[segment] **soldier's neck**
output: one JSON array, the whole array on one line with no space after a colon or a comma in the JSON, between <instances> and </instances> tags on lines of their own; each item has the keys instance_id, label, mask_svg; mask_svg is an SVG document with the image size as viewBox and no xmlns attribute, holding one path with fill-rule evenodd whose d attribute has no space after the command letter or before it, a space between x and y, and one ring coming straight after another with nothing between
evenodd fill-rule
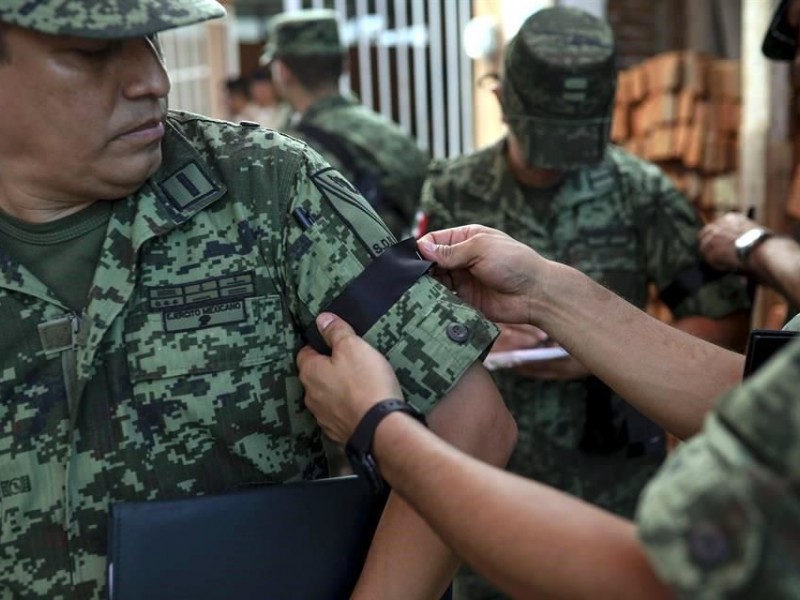
<instances>
[{"instance_id":1,"label":"soldier's neck","mask_svg":"<svg viewBox=\"0 0 800 600\"><path fill-rule=\"evenodd\" d=\"M45 223L55 221L80 211L93 204L97 200L82 200L66 196L54 198L48 198L36 193L31 193L25 189L7 185L0 185L0 211L23 222L34 223Z\"/></svg>"},{"instance_id":2,"label":"soldier's neck","mask_svg":"<svg viewBox=\"0 0 800 600\"><path fill-rule=\"evenodd\" d=\"M327 87L321 89L312 91L306 90L298 90L289 101L293 107L294 111L301 114L305 114L311 106L324 99L333 96L338 95L339 91L337 87Z\"/></svg>"}]
</instances>

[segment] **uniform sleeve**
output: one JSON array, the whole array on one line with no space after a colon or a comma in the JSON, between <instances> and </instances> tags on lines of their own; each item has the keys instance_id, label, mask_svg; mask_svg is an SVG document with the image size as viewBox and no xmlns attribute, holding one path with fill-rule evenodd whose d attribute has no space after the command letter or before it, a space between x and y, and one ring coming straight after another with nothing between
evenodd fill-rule
<instances>
[{"instance_id":1,"label":"uniform sleeve","mask_svg":"<svg viewBox=\"0 0 800 600\"><path fill-rule=\"evenodd\" d=\"M394 243L394 238L369 205L347 181L314 152L308 150L294 180L284 230L283 273L290 309L302 331L313 325L314 318L339 296L346 286ZM474 361L480 359L497 335L496 327L426 274L416 281L366 332L365 339L387 357L396 371L407 399L424 411L430 410L451 388ZM362 298L367 304L372 298Z\"/></svg>"},{"instance_id":2,"label":"uniform sleeve","mask_svg":"<svg viewBox=\"0 0 800 600\"><path fill-rule=\"evenodd\" d=\"M637 220L646 254L645 260L649 280L654 282L659 291L665 290L685 270L699 264L700 260L697 237L702 225L694 209L686 198L656 166L637 161L628 163L622 170L628 175L631 195L634 199ZM733 273L712 281L708 281L672 308L677 318L692 315L698 315L717 318L748 308L749 304L743 279Z\"/></svg>"},{"instance_id":3,"label":"uniform sleeve","mask_svg":"<svg viewBox=\"0 0 800 600\"><path fill-rule=\"evenodd\" d=\"M743 385L723 397L707 420L702 432L679 448L645 490L637 514L640 537L656 572L685 598L770 598L793 597L800 588L800 500L797 495L796 482L800 473L800 418L796 410L796 383L800 375L800 342L790 346Z\"/></svg>"}]
</instances>

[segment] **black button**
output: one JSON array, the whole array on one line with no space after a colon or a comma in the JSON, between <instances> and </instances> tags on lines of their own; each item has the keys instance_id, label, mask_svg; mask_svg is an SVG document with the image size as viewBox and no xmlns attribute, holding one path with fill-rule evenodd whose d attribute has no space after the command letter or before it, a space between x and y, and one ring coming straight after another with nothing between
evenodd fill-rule
<instances>
[{"instance_id":1,"label":"black button","mask_svg":"<svg viewBox=\"0 0 800 600\"><path fill-rule=\"evenodd\" d=\"M726 534L715 523L701 522L693 526L688 535L689 552L692 559L698 566L706 570L710 570L728 562L731 557L731 546Z\"/></svg>"},{"instance_id":2,"label":"black button","mask_svg":"<svg viewBox=\"0 0 800 600\"><path fill-rule=\"evenodd\" d=\"M250 121L242 120L244 121L240 121L240 125L244 127L251 128L257 128L262 126L259 123Z\"/></svg>"},{"instance_id":3,"label":"black button","mask_svg":"<svg viewBox=\"0 0 800 600\"><path fill-rule=\"evenodd\" d=\"M465 343L470 338L470 331L468 327L460 323L454 323L447 325L447 334L450 339L455 342L461 344Z\"/></svg>"}]
</instances>

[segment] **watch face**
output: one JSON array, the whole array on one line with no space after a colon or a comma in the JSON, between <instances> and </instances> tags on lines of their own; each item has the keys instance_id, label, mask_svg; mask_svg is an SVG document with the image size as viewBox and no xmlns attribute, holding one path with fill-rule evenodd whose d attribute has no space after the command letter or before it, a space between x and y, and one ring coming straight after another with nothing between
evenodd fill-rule
<instances>
[{"instance_id":1,"label":"watch face","mask_svg":"<svg viewBox=\"0 0 800 600\"><path fill-rule=\"evenodd\" d=\"M760 228L756 228L748 231L741 235L735 242L735 246L740 249L745 249L752 245L756 241L764 234L764 230Z\"/></svg>"}]
</instances>

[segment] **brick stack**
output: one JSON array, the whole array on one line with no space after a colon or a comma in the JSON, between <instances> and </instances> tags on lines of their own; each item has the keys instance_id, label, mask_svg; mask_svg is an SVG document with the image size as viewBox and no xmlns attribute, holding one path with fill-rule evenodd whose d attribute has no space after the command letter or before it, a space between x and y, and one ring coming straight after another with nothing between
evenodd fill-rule
<instances>
[{"instance_id":1,"label":"brick stack","mask_svg":"<svg viewBox=\"0 0 800 600\"><path fill-rule=\"evenodd\" d=\"M738 61L713 59L693 52L682 51L661 54L620 72L612 133L612 140L638 155L659 165L695 205L702 216L709 219L719 214L739 207L737 185L738 133L741 110L740 66Z\"/></svg>"}]
</instances>

